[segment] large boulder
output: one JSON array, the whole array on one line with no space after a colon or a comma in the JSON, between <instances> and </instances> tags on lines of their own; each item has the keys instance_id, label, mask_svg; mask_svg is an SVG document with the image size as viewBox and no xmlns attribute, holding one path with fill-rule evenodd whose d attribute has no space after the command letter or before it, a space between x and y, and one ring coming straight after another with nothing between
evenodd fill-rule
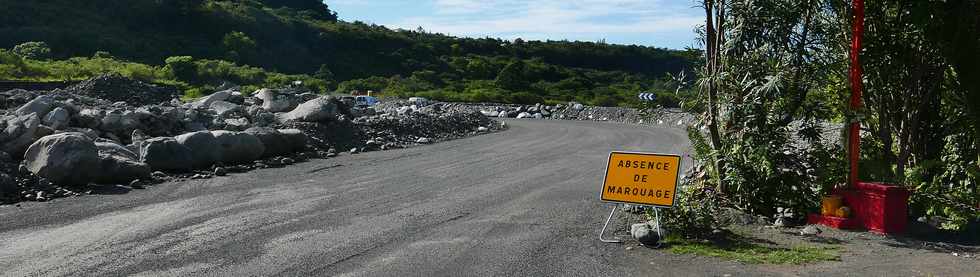
<instances>
[{"instance_id":1,"label":"large boulder","mask_svg":"<svg viewBox=\"0 0 980 277\"><path fill-rule=\"evenodd\" d=\"M95 109L84 109L79 112L79 114L74 118L78 125L78 126L87 128L94 129L98 128L101 123L102 119L105 117L103 111Z\"/></svg>"},{"instance_id":2,"label":"large boulder","mask_svg":"<svg viewBox=\"0 0 980 277\"><path fill-rule=\"evenodd\" d=\"M143 141L140 145L140 162L150 165L153 170L172 171L185 171L191 169L193 164L193 158L190 149L177 142L174 138L168 137L159 137Z\"/></svg>"},{"instance_id":3,"label":"large boulder","mask_svg":"<svg viewBox=\"0 0 980 277\"><path fill-rule=\"evenodd\" d=\"M17 183L12 176L5 173L0 173L0 200L4 197L12 197L16 195L19 190Z\"/></svg>"},{"instance_id":4,"label":"large boulder","mask_svg":"<svg viewBox=\"0 0 980 277\"><path fill-rule=\"evenodd\" d=\"M225 101L240 105L246 104L245 103L245 97L242 92L241 92L237 90L239 88L234 88L227 99Z\"/></svg>"},{"instance_id":5,"label":"large boulder","mask_svg":"<svg viewBox=\"0 0 980 277\"><path fill-rule=\"evenodd\" d=\"M267 157L287 155L303 149L306 142L306 135L299 130L295 129L289 129L281 130L265 127L253 127L244 131L256 137L261 141L265 148L263 156Z\"/></svg>"},{"instance_id":6,"label":"large boulder","mask_svg":"<svg viewBox=\"0 0 980 277\"><path fill-rule=\"evenodd\" d=\"M151 169L149 165L139 162L138 155L123 146L115 143L99 141L95 143L98 150L99 162L99 170L94 174L93 179L96 183L111 184L128 183L133 180L140 179L148 179L151 173Z\"/></svg>"},{"instance_id":7,"label":"large boulder","mask_svg":"<svg viewBox=\"0 0 980 277\"><path fill-rule=\"evenodd\" d=\"M106 114L101 120L100 129L107 132L128 132L139 127L140 123L136 113L126 110L117 109Z\"/></svg>"},{"instance_id":8,"label":"large boulder","mask_svg":"<svg viewBox=\"0 0 980 277\"><path fill-rule=\"evenodd\" d=\"M61 107L57 107L44 116L43 121L44 124L55 130L60 130L68 126L70 118L70 114L68 110Z\"/></svg>"},{"instance_id":9,"label":"large boulder","mask_svg":"<svg viewBox=\"0 0 980 277\"><path fill-rule=\"evenodd\" d=\"M291 151L296 152L304 150L306 147L308 139L307 135L302 131L298 129L280 129L276 131L278 131L284 138L287 144L291 147Z\"/></svg>"},{"instance_id":10,"label":"large boulder","mask_svg":"<svg viewBox=\"0 0 980 277\"><path fill-rule=\"evenodd\" d=\"M139 160L139 155L135 152L128 148L124 146L108 140L102 139L96 139L95 142L99 154L102 155L118 157L122 159L127 159L137 161Z\"/></svg>"},{"instance_id":11,"label":"large boulder","mask_svg":"<svg viewBox=\"0 0 980 277\"><path fill-rule=\"evenodd\" d=\"M265 151L265 147L261 140L255 136L251 134L243 132L223 131L212 131L211 133L215 138L221 153L221 161L225 163L232 164L247 163L258 159L262 157Z\"/></svg>"},{"instance_id":12,"label":"large boulder","mask_svg":"<svg viewBox=\"0 0 980 277\"><path fill-rule=\"evenodd\" d=\"M261 108L269 112L284 112L292 110L299 104L296 98L291 95L279 93L277 90L267 89L261 89L255 93L255 97L262 100Z\"/></svg>"},{"instance_id":13,"label":"large boulder","mask_svg":"<svg viewBox=\"0 0 980 277\"><path fill-rule=\"evenodd\" d=\"M215 101L210 104L210 109L220 116L225 116L235 112L242 112L243 110L240 105L225 101Z\"/></svg>"},{"instance_id":14,"label":"large boulder","mask_svg":"<svg viewBox=\"0 0 980 277\"><path fill-rule=\"evenodd\" d=\"M221 161L221 157L222 151L214 136L208 131L200 131L183 134L174 138L180 144L191 150L192 162L194 168L206 168L217 162Z\"/></svg>"},{"instance_id":15,"label":"large boulder","mask_svg":"<svg viewBox=\"0 0 980 277\"><path fill-rule=\"evenodd\" d=\"M496 111L488 111L483 110L479 111L485 116L490 117L498 117L500 114L500 112Z\"/></svg>"},{"instance_id":16,"label":"large boulder","mask_svg":"<svg viewBox=\"0 0 980 277\"><path fill-rule=\"evenodd\" d=\"M29 146L24 156L26 164L28 170L57 184L73 185L87 183L99 168L99 157L96 145L90 138L80 133L62 133L43 137Z\"/></svg>"},{"instance_id":17,"label":"large boulder","mask_svg":"<svg viewBox=\"0 0 980 277\"><path fill-rule=\"evenodd\" d=\"M318 122L330 120L334 118L338 115L339 111L336 98L329 96L322 96L301 104L291 111L280 116L280 120L284 122L292 121L309 122Z\"/></svg>"},{"instance_id":18,"label":"large boulder","mask_svg":"<svg viewBox=\"0 0 980 277\"><path fill-rule=\"evenodd\" d=\"M6 126L0 136L0 150L16 156L20 156L34 140L40 121L36 113L5 118Z\"/></svg>"},{"instance_id":19,"label":"large boulder","mask_svg":"<svg viewBox=\"0 0 980 277\"><path fill-rule=\"evenodd\" d=\"M139 125L137 130L141 130L151 136L156 137L173 135L176 127L179 121L182 116L183 110L179 108L156 105L148 105L137 108L134 112L136 117L139 121Z\"/></svg>"},{"instance_id":20,"label":"large boulder","mask_svg":"<svg viewBox=\"0 0 980 277\"><path fill-rule=\"evenodd\" d=\"M225 130L236 131L242 131L246 129L251 125L247 118L229 118L222 121Z\"/></svg>"},{"instance_id":21,"label":"large boulder","mask_svg":"<svg viewBox=\"0 0 980 277\"><path fill-rule=\"evenodd\" d=\"M193 109L209 108L213 102L220 101L224 101L228 99L231 95L232 91L228 90L222 90L224 91L219 91L207 96L202 97L198 99L193 102L186 104L185 107Z\"/></svg>"},{"instance_id":22,"label":"large boulder","mask_svg":"<svg viewBox=\"0 0 980 277\"><path fill-rule=\"evenodd\" d=\"M259 113L252 117L252 124L255 126L263 127L272 125L276 123L276 115L265 111Z\"/></svg>"},{"instance_id":23,"label":"large boulder","mask_svg":"<svg viewBox=\"0 0 980 277\"><path fill-rule=\"evenodd\" d=\"M42 95L37 97L23 105L14 112L15 115L25 115L36 114L38 118L42 118L50 111L55 108L55 100L53 96L49 95Z\"/></svg>"}]
</instances>

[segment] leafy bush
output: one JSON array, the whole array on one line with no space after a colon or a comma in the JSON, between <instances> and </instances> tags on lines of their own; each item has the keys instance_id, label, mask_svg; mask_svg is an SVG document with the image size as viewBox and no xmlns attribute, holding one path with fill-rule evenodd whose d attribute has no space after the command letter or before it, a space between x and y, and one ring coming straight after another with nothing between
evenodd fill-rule
<instances>
[{"instance_id":1,"label":"leafy bush","mask_svg":"<svg viewBox=\"0 0 980 277\"><path fill-rule=\"evenodd\" d=\"M914 191L910 203L914 214L941 217L945 219L941 227L945 229L959 230L970 223L980 220L980 191L978 191L978 181L980 181L980 161L964 154L977 152L976 145L970 141L968 135L963 133L946 136L942 159L924 161L906 171L905 181Z\"/></svg>"},{"instance_id":2,"label":"leafy bush","mask_svg":"<svg viewBox=\"0 0 980 277\"><path fill-rule=\"evenodd\" d=\"M21 56L4 49L0 49L0 77L10 80L21 79L33 75L31 69Z\"/></svg>"},{"instance_id":3,"label":"leafy bush","mask_svg":"<svg viewBox=\"0 0 980 277\"><path fill-rule=\"evenodd\" d=\"M234 31L225 35L222 40L227 53L226 57L231 60L236 61L242 61L242 60L252 56L257 46L256 42L245 34L238 31Z\"/></svg>"},{"instance_id":4,"label":"leafy bush","mask_svg":"<svg viewBox=\"0 0 980 277\"><path fill-rule=\"evenodd\" d=\"M194 63L194 58L189 56L176 56L174 57L170 57L165 60L166 65L165 70L171 74L172 78L182 80L189 82L196 82L198 73L197 67Z\"/></svg>"},{"instance_id":5,"label":"leafy bush","mask_svg":"<svg viewBox=\"0 0 980 277\"><path fill-rule=\"evenodd\" d=\"M42 60L51 58L51 49L46 42L26 42L21 44L16 45L13 49L13 53L14 53L24 58L29 59Z\"/></svg>"}]
</instances>

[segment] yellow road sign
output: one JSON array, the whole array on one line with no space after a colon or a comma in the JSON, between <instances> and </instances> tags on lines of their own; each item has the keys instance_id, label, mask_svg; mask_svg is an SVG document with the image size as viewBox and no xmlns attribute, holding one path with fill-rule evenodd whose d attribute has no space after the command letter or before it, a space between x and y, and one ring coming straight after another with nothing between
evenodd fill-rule
<instances>
[{"instance_id":1,"label":"yellow road sign","mask_svg":"<svg viewBox=\"0 0 980 277\"><path fill-rule=\"evenodd\" d=\"M679 155L614 151L610 153L609 159L601 193L601 200L609 202L616 202L663 207L673 207L678 180L681 159Z\"/></svg>"}]
</instances>

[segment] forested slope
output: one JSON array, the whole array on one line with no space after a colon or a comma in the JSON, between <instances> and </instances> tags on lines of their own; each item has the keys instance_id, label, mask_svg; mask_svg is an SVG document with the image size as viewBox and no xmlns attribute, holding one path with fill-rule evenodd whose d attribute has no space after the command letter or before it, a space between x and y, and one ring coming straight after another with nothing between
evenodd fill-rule
<instances>
[{"instance_id":1,"label":"forested slope","mask_svg":"<svg viewBox=\"0 0 980 277\"><path fill-rule=\"evenodd\" d=\"M225 80L257 85L269 83L266 77L241 73L243 65L253 73L257 70L315 78L323 82L313 82L321 90L373 89L401 95L418 94L453 100L487 100L509 102L577 100L605 105L623 104L640 90L661 90L673 93L673 85L662 82L667 74L691 69L697 53L641 46L610 45L603 43L559 41L507 41L491 38L460 38L416 30L392 30L382 26L340 21L328 5L316 0L287 1L279 0L114 0L91 1L61 0L12 1L0 1L0 48L12 49L17 45L31 41L45 42L51 51L44 57L27 57L34 67L0 73L0 78L14 79L73 78L86 76L53 76L49 69L52 62L77 57L91 57L100 51L116 61L148 65L161 72L149 74L205 90ZM164 67L168 57L190 56L200 72L181 77ZM214 69L214 64L222 64L223 68Z\"/></svg>"}]
</instances>

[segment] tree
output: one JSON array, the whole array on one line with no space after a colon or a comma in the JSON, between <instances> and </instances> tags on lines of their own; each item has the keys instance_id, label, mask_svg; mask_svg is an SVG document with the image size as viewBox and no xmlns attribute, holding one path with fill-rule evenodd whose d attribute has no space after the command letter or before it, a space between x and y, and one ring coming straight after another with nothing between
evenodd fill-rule
<instances>
[{"instance_id":1,"label":"tree","mask_svg":"<svg viewBox=\"0 0 980 277\"><path fill-rule=\"evenodd\" d=\"M14 47L12 51L16 54L22 57L27 59L40 60L49 59L51 55L51 49L46 42L26 42L25 43L19 44Z\"/></svg>"},{"instance_id":2,"label":"tree","mask_svg":"<svg viewBox=\"0 0 980 277\"><path fill-rule=\"evenodd\" d=\"M527 64L522 60L517 60L507 65L499 72L495 81L496 85L501 88L513 91L518 91L525 90L530 86L530 82L525 77L527 70Z\"/></svg>"},{"instance_id":3,"label":"tree","mask_svg":"<svg viewBox=\"0 0 980 277\"><path fill-rule=\"evenodd\" d=\"M774 213L777 206L802 212L816 202L817 195L814 190L825 188L824 184L837 182L835 174L821 174L822 167L816 167L809 157L835 157L821 140L819 120L830 117L824 112L827 104L815 102L812 92L830 85L842 62L840 49L829 43L830 39L846 29L838 28L836 16L826 0L703 0L706 20L701 34L705 48L705 64L699 75L700 91L706 95L706 112L703 116L708 123L707 141L693 143L708 147L700 149L698 155L712 171L717 190L728 197L736 207L751 212L766 215ZM706 140L699 130L693 130L692 140ZM806 141L807 147L796 147L796 140Z\"/></svg>"},{"instance_id":4,"label":"tree","mask_svg":"<svg viewBox=\"0 0 980 277\"><path fill-rule=\"evenodd\" d=\"M326 64L322 64L319 69L315 72L314 77L325 81L332 82L336 81L334 73L332 72Z\"/></svg>"},{"instance_id":5,"label":"tree","mask_svg":"<svg viewBox=\"0 0 980 277\"><path fill-rule=\"evenodd\" d=\"M175 79L187 82L193 82L197 81L198 71L193 57L187 56L173 56L175 57L170 57L165 60L166 65L165 68Z\"/></svg>"},{"instance_id":6,"label":"tree","mask_svg":"<svg viewBox=\"0 0 980 277\"><path fill-rule=\"evenodd\" d=\"M5 49L0 49L0 76L23 77L29 73L29 69L21 56L14 53Z\"/></svg>"},{"instance_id":7,"label":"tree","mask_svg":"<svg viewBox=\"0 0 980 277\"><path fill-rule=\"evenodd\" d=\"M931 216L941 216L951 220L943 226L956 229L979 217L980 191L977 184L980 179L980 134L976 103L980 103L979 72L980 39L975 35L980 23L973 14L980 12L980 5L970 1L919 1L873 0L867 2L866 8L868 29L862 63L867 67L865 76L867 87L864 97L867 107L865 124L870 134L862 145L862 177L908 185L916 188L911 200L913 209Z\"/></svg>"},{"instance_id":8,"label":"tree","mask_svg":"<svg viewBox=\"0 0 980 277\"><path fill-rule=\"evenodd\" d=\"M703 0L702 5L706 13L703 38L705 49L705 66L702 71L701 88L707 95L707 114L710 145L714 149L712 157L715 171L718 175L718 190L724 192L724 177L726 173L726 166L723 158L717 155L723 146L719 129L719 114L718 77L721 76L720 47L725 37L724 28L724 13L725 9L724 0L717 1L713 0Z\"/></svg>"},{"instance_id":9,"label":"tree","mask_svg":"<svg viewBox=\"0 0 980 277\"><path fill-rule=\"evenodd\" d=\"M240 62L251 56L254 52L257 45L255 41L242 32L234 31L225 35L222 41L227 53L228 58L234 61Z\"/></svg>"},{"instance_id":10,"label":"tree","mask_svg":"<svg viewBox=\"0 0 980 277\"><path fill-rule=\"evenodd\" d=\"M316 19L334 22L337 21L337 16L336 12L330 10L328 5L319 0L259 0L264 4L274 8L284 7L297 10L304 14Z\"/></svg>"}]
</instances>

